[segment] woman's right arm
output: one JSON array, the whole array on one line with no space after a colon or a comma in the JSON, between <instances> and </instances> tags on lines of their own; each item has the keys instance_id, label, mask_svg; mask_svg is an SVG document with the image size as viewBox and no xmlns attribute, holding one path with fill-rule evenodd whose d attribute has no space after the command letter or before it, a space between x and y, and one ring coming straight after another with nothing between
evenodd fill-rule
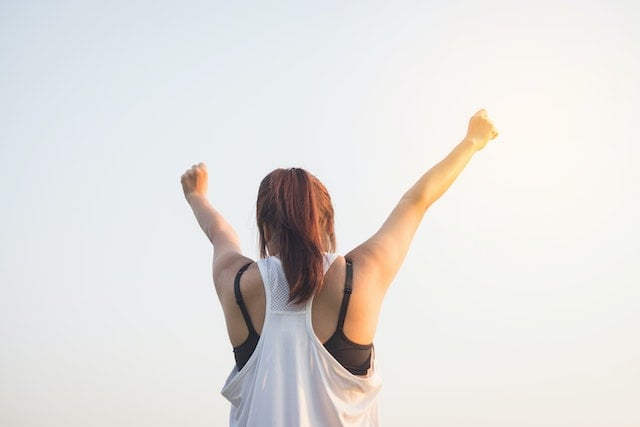
<instances>
[{"instance_id":1,"label":"woman's right arm","mask_svg":"<svg viewBox=\"0 0 640 427\"><path fill-rule=\"evenodd\" d=\"M470 120L466 136L447 156L424 174L402 197L380 229L369 239L346 255L354 260L362 271L367 271L368 282L376 284L375 288L384 294L398 271L407 253L416 231L426 211L439 197L443 195L463 170L475 153L483 148L488 142L499 134L484 110L480 110Z\"/></svg>"}]
</instances>

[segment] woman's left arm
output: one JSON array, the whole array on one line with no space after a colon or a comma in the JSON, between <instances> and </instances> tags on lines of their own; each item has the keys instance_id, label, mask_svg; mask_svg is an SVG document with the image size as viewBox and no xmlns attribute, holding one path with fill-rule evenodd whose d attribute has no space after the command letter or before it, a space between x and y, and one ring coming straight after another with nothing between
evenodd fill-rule
<instances>
[{"instance_id":1,"label":"woman's left arm","mask_svg":"<svg viewBox=\"0 0 640 427\"><path fill-rule=\"evenodd\" d=\"M182 175L181 181L185 197L191 208L201 228L214 247L213 266L213 275L216 289L220 295L219 282L226 282L226 280L217 280L222 277L227 276L227 272L234 269L243 260L249 260L242 255L238 237L234 229L225 219L210 203L207 198L208 177L207 168L203 162L193 166Z\"/></svg>"}]
</instances>

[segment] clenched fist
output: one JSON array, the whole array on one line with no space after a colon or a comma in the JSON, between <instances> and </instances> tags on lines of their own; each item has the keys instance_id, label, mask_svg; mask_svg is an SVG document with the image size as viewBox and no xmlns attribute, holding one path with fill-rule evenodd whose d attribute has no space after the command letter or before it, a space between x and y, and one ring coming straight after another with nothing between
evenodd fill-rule
<instances>
[{"instance_id":1,"label":"clenched fist","mask_svg":"<svg viewBox=\"0 0 640 427\"><path fill-rule=\"evenodd\" d=\"M208 184L208 174L206 166L203 162L196 165L194 165L181 176L181 182L185 198L189 200L190 196L195 195L199 195L206 196Z\"/></svg>"},{"instance_id":2,"label":"clenched fist","mask_svg":"<svg viewBox=\"0 0 640 427\"><path fill-rule=\"evenodd\" d=\"M472 143L477 150L480 150L485 147L489 140L492 140L498 136L498 132L491 120L488 118L486 110L482 109L470 118L467 134L465 139Z\"/></svg>"}]
</instances>

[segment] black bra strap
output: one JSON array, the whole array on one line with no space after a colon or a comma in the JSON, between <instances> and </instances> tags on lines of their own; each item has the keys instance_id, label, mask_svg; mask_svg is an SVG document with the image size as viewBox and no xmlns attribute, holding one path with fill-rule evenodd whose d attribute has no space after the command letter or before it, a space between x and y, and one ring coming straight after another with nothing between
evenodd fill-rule
<instances>
[{"instance_id":1,"label":"black bra strap","mask_svg":"<svg viewBox=\"0 0 640 427\"><path fill-rule=\"evenodd\" d=\"M251 262L246 264L241 267L236 275L234 283L234 290L236 301L242 313L244 319L249 331L249 334L256 333L255 329L252 323L248 312L243 300L242 295L240 289L240 279L242 275L252 263Z\"/></svg>"},{"instance_id":2,"label":"black bra strap","mask_svg":"<svg viewBox=\"0 0 640 427\"><path fill-rule=\"evenodd\" d=\"M346 263L346 276L344 294L338 320L337 329L338 331L342 331L343 329L347 311L351 293L352 293L352 288L353 272L352 261L349 259L345 259Z\"/></svg>"}]
</instances>

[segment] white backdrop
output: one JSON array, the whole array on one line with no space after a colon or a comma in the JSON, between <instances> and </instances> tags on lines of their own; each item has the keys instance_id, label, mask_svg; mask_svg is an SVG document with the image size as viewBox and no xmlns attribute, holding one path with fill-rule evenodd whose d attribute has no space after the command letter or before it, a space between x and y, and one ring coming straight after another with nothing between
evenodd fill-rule
<instances>
[{"instance_id":1,"label":"white backdrop","mask_svg":"<svg viewBox=\"0 0 640 427\"><path fill-rule=\"evenodd\" d=\"M441 2L229 2L125 1L99 2L64 1L0 2L0 420L5 426L224 426L229 406L218 393L234 361L210 278L211 250L182 197L178 176L191 164L205 160L210 170L210 198L237 229L248 255L257 256L254 204L259 180L275 167L304 166L324 181L334 197L339 249L344 252L360 243L378 228L402 193L463 137L469 116L486 106L501 135L478 155L451 189L427 214L404 266L387 295L375 344L384 384L380 403L384 425L476 426L640 426L640 282L638 128L640 108L640 9L631 1Z\"/></svg>"}]
</instances>

